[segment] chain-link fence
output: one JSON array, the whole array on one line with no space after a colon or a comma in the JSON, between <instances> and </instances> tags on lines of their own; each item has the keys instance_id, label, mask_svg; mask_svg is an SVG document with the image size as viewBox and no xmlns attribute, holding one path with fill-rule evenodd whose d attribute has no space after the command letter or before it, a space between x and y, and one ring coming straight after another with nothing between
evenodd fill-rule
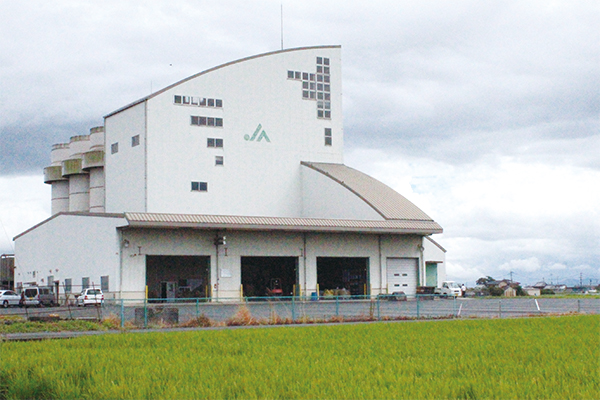
<instances>
[{"instance_id":1,"label":"chain-link fence","mask_svg":"<svg viewBox=\"0 0 600 400\"><path fill-rule=\"evenodd\" d=\"M59 307L27 307L3 309L0 314L21 315L29 319L111 319L122 327L206 326L309 323L355 321L377 321L411 319L460 318L499 318L573 313L600 314L600 297L564 298L492 298L478 299L464 298L446 299L432 295L419 295L413 299L395 296L381 296L350 296L322 298L272 297L247 298L242 302L237 299L209 299L205 298L183 299L158 299L136 300L131 299L105 300L103 304L96 306L78 307L69 302Z\"/></svg>"}]
</instances>

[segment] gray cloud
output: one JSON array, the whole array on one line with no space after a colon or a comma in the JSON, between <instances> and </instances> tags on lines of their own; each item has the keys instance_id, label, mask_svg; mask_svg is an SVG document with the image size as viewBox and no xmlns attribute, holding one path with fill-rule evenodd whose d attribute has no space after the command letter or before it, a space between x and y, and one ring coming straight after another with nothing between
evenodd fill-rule
<instances>
[{"instance_id":1,"label":"gray cloud","mask_svg":"<svg viewBox=\"0 0 600 400\"><path fill-rule=\"evenodd\" d=\"M345 140L350 162L409 196L444 226L443 244L448 250L449 271L457 276L475 280L480 273L504 274L507 268L520 266L533 274L564 267L567 274L586 265L598 276L598 219L593 202L600 199L596 173L600 170L600 32L597 28L600 12L596 1L378 1L370 3L283 1L285 47L341 43L343 52ZM54 0L25 2L0 2L0 15L6 16L0 25L0 105L0 177L37 173L48 164L51 145L88 132L91 127L102 124L103 115L183 78L231 60L280 49L280 1L203 2L184 0L142 2ZM547 196L539 196L526 188L533 185ZM545 211L536 212L535 199ZM27 227L8 227L16 233ZM555 181L544 177L557 174Z\"/></svg>"}]
</instances>

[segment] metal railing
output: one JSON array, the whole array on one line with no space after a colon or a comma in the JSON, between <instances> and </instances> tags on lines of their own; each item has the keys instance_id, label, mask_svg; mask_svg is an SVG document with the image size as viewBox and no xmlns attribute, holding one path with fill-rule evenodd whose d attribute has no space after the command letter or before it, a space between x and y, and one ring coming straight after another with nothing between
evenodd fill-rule
<instances>
[{"instance_id":1,"label":"metal railing","mask_svg":"<svg viewBox=\"0 0 600 400\"><path fill-rule=\"evenodd\" d=\"M600 314L600 297L564 298L452 298L446 299L433 295L418 295L412 299L388 295L374 296L335 296L306 298L298 297L248 297L243 300L222 298L217 301L210 298L168 299L128 299L104 300L104 304L97 306L78 307L70 305L58 307L40 307L12 308L0 310L0 316L6 314L21 315L29 319L54 316L63 319L114 319L123 327L212 326L267 324L288 324L359 321L384 321L412 319L461 318L500 318L555 314L577 313Z\"/></svg>"}]
</instances>

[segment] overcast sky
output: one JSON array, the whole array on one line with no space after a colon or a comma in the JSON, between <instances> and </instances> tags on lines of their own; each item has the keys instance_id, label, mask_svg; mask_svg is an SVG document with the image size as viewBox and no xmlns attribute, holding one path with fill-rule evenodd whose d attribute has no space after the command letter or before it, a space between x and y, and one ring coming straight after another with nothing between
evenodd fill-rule
<instances>
[{"instance_id":1,"label":"overcast sky","mask_svg":"<svg viewBox=\"0 0 600 400\"><path fill-rule=\"evenodd\" d=\"M523 283L580 281L597 283L600 278L600 9L599 1L506 0L496 1L253 1L169 1L0 0L0 252L13 252L13 237L50 216L50 187L43 184L42 169L49 164L51 144L68 141L71 136L89 133L89 128L103 124L104 115L165 86L196 73L227 62L281 48L281 8L282 4L284 48L337 44L342 46L346 164L372 175L405 195L444 227L444 234L433 237L447 250L447 277L471 285L480 277L512 278Z\"/></svg>"}]
</instances>

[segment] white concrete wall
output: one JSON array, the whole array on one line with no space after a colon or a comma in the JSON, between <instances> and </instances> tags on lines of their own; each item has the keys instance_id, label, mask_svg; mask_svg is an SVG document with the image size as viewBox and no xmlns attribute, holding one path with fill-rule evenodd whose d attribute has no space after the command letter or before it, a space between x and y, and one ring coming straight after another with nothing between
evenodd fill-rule
<instances>
[{"instance_id":1,"label":"white concrete wall","mask_svg":"<svg viewBox=\"0 0 600 400\"><path fill-rule=\"evenodd\" d=\"M321 48L279 52L226 65L181 83L147 100L147 212L283 216L300 216L302 212L300 161L343 162L343 128L341 94L341 52L339 48ZM131 164L143 162L125 152L131 135L143 132L143 105L138 105L106 119L106 180L107 212L142 211L138 190L142 191L139 166ZM302 99L302 81L287 79L287 70L316 73L316 56L329 58L331 71L331 120L317 119L317 101ZM223 109L174 105L174 95L196 96L223 100ZM190 121L192 115L223 118L223 128L193 126ZM245 139L252 136L260 123L271 142ZM208 193L191 192L191 181L208 182ZM207 148L207 137L224 139L223 149ZM324 128L332 128L333 146L324 146ZM119 154L110 156L110 144L120 142ZM224 156L224 166L215 166L216 155Z\"/></svg>"},{"instance_id":2,"label":"white concrete wall","mask_svg":"<svg viewBox=\"0 0 600 400\"><path fill-rule=\"evenodd\" d=\"M433 262L437 263L437 287L441 287L442 283L446 280L446 270L445 255L445 251L433 242L424 236L422 241L424 249L423 253L424 263Z\"/></svg>"},{"instance_id":3,"label":"white concrete wall","mask_svg":"<svg viewBox=\"0 0 600 400\"><path fill-rule=\"evenodd\" d=\"M121 218L98 217L83 215L66 215L62 214L51 218L42 224L18 237L15 241L15 256L16 262L15 283L35 281L39 284L47 284L46 280L48 275L53 275L55 280L59 280L62 294L65 279L72 278L73 292L80 292L83 277L90 277L90 283L100 287L101 281L101 276L109 275L109 293L105 296L110 299L114 292L118 290L120 284L118 272L120 263L119 259L117 226L124 225L125 220Z\"/></svg>"},{"instance_id":4,"label":"white concrete wall","mask_svg":"<svg viewBox=\"0 0 600 400\"><path fill-rule=\"evenodd\" d=\"M302 166L302 216L309 218L357 219L372 220L383 220L384 218L365 202L349 190L325 175L306 166Z\"/></svg>"},{"instance_id":5,"label":"white concrete wall","mask_svg":"<svg viewBox=\"0 0 600 400\"><path fill-rule=\"evenodd\" d=\"M105 119L105 165L104 169L105 179L105 206L106 212L146 212L146 160L145 156L146 136L146 110L145 103L141 103ZM132 137L140 134L140 145L132 147ZM112 143L118 143L118 152L112 155L111 148ZM178 157L167 161L174 165L178 165Z\"/></svg>"},{"instance_id":6,"label":"white concrete wall","mask_svg":"<svg viewBox=\"0 0 600 400\"><path fill-rule=\"evenodd\" d=\"M386 257L406 257L419 258L421 238L417 236L403 235L380 235L340 233L268 232L244 231L234 231L220 232L227 237L226 246L220 246L218 260L213 240L218 232L213 230L195 230L129 229L122 232L122 239L128 241L128 248L122 248L123 282L123 297L143 299L145 293L146 275L146 255L197 256L209 256L211 267L210 281L213 288L212 298L227 299L239 298L241 281L241 258L248 256L268 256L297 257L300 291L308 296L317 290L317 257L368 257L369 266L368 277L370 294L386 293L387 285L385 263ZM225 277L221 275L221 270L227 270L231 276ZM218 289L214 286L218 282Z\"/></svg>"}]
</instances>

